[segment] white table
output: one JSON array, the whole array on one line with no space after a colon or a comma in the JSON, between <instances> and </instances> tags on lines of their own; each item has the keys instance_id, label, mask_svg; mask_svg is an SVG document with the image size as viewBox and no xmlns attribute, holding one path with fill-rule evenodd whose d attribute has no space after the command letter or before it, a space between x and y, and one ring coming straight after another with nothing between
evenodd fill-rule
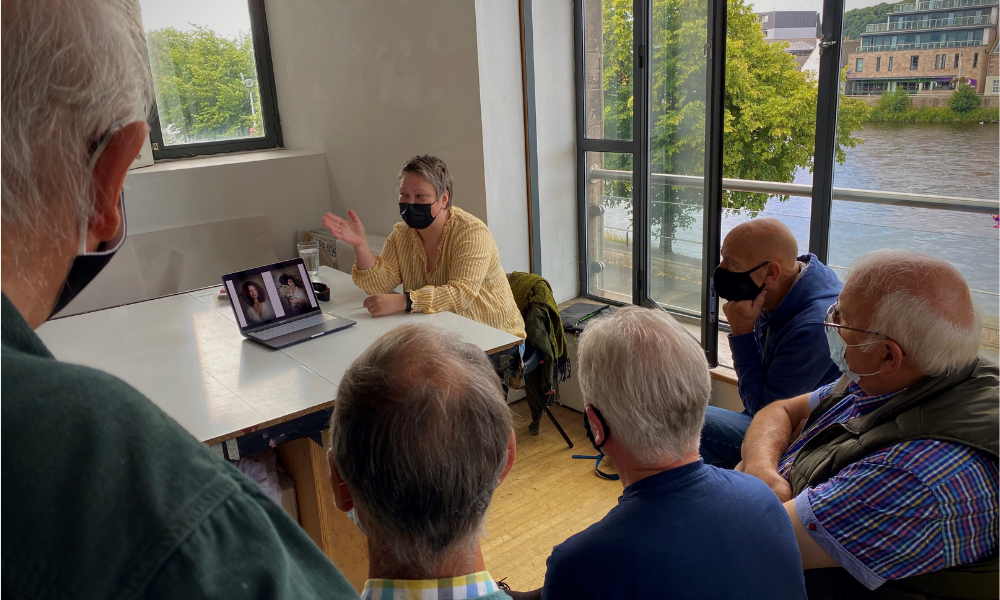
<instances>
[{"instance_id":1,"label":"white table","mask_svg":"<svg viewBox=\"0 0 1000 600\"><path fill-rule=\"evenodd\" d=\"M451 313L399 314L373 319L362 304L367 294L353 285L350 275L322 266L318 280L331 286L331 301L321 303L322 311L357 321L351 328L277 351L250 342L240 335L229 303L215 301L220 286L49 321L36 331L58 360L97 368L117 376L138 389L200 441L213 446L223 457L234 458L277 444L285 466L296 481L301 524L354 583L363 582L368 566L361 535L333 506L324 452L303 439L325 429L339 382L347 368L376 338L404 323L428 323L456 333L491 354L520 344L518 337Z\"/></svg>"}]
</instances>

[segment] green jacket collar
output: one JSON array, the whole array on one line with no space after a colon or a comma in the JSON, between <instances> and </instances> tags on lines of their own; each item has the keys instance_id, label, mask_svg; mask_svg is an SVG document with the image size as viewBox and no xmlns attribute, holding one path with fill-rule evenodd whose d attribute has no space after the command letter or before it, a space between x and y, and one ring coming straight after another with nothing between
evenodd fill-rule
<instances>
[{"instance_id":1,"label":"green jacket collar","mask_svg":"<svg viewBox=\"0 0 1000 600\"><path fill-rule=\"evenodd\" d=\"M0 344L6 348L10 348L25 353L47 358L54 358L38 336L29 326L17 309L5 294L0 293Z\"/></svg>"}]
</instances>

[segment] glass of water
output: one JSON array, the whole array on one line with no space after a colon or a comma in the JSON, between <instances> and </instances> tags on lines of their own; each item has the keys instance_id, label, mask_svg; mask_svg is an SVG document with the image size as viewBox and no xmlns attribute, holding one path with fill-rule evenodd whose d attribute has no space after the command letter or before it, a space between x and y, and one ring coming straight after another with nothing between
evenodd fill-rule
<instances>
[{"instance_id":1,"label":"glass of water","mask_svg":"<svg viewBox=\"0 0 1000 600\"><path fill-rule=\"evenodd\" d=\"M305 267L312 279L318 276L320 263L319 254L319 243L316 241L308 241L306 242L301 242L297 244L298 252L299 256L303 259Z\"/></svg>"}]
</instances>

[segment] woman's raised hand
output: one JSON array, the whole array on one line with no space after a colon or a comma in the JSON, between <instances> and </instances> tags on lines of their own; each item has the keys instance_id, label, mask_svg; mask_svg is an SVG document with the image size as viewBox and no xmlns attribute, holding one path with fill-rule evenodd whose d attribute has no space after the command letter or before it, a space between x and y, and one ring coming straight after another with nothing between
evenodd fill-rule
<instances>
[{"instance_id":1,"label":"woman's raised hand","mask_svg":"<svg viewBox=\"0 0 1000 600\"><path fill-rule=\"evenodd\" d=\"M359 246L365 242L365 230L363 225L357 215L353 210L348 210L348 220L331 213L326 213L323 218L323 223L333 236L352 246Z\"/></svg>"}]
</instances>

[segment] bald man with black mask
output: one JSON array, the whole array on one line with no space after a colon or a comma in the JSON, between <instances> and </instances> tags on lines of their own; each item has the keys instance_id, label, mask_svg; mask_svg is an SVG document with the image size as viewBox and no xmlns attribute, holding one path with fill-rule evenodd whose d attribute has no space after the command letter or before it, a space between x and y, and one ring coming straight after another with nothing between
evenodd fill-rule
<instances>
[{"instance_id":1,"label":"bald man with black mask","mask_svg":"<svg viewBox=\"0 0 1000 600\"><path fill-rule=\"evenodd\" d=\"M715 272L714 284L717 295L726 301L722 308L730 326L729 342L744 411L740 413L709 406L702 436L701 454L706 463L731 469L739 462L743 438L754 414L773 401L798 396L837 379L839 371L830 357L822 321L827 310L836 301L842 286L835 273L812 254L798 256L798 243L789 228L775 218L758 218L733 228L725 238L721 251L722 260Z\"/></svg>"}]
</instances>

